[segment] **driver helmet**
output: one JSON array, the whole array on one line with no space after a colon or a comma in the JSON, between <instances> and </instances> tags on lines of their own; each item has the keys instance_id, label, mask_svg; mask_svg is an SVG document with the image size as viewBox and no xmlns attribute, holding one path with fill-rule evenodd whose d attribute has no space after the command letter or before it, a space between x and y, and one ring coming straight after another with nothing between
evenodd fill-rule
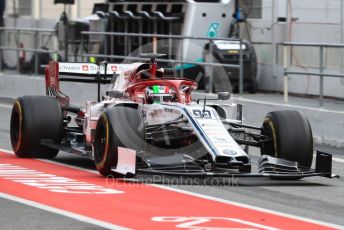
<instances>
[{"instance_id":1,"label":"driver helmet","mask_svg":"<svg viewBox=\"0 0 344 230\"><path fill-rule=\"evenodd\" d=\"M146 89L146 93L148 101L148 103L155 103L168 102L172 101L173 98L175 98L175 93L173 89L167 86L155 85L151 86L148 86Z\"/></svg>"}]
</instances>

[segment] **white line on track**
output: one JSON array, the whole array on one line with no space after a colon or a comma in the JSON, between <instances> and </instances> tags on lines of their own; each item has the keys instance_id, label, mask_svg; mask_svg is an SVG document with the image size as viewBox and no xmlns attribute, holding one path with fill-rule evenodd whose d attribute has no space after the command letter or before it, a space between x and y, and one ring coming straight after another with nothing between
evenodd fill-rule
<instances>
[{"instance_id":1,"label":"white line on track","mask_svg":"<svg viewBox=\"0 0 344 230\"><path fill-rule=\"evenodd\" d=\"M155 187L162 189L171 191L184 194L193 196L226 204L233 205L254 210L272 214L280 216L294 219L307 222L316 224L333 228L338 229L344 229L344 226L342 226L321 221L311 219L294 215L271 210L254 206L249 205L237 202L227 200L210 196L197 193L178 189L162 185L152 184L149 185ZM92 173L98 173L97 171L93 170L85 169L77 166L73 166L66 164L58 162L56 162L48 160L39 160L71 168L89 172ZM14 154L13 151L6 150L4 149L0 149L1 152L9 153L10 154ZM344 159L334 158L333 160L337 159L338 160L343 161L340 163L344 163ZM135 181L135 179L131 179L128 181Z\"/></svg>"},{"instance_id":2,"label":"white line on track","mask_svg":"<svg viewBox=\"0 0 344 230\"><path fill-rule=\"evenodd\" d=\"M28 200L13 196L6 194L0 192L0 197L7 199L27 205L31 206L47 211L58 214L78 220L84 222L99 226L104 228L111 229L121 229L125 230L126 229L130 229L124 227L112 224L88 217L59 209ZM66 166L70 168L81 170L93 173L99 173L93 170L89 170L74 166L71 166L66 164L55 162L47 160L39 159L40 160L46 162L52 163L57 165ZM0 149L1 152L9 153L10 154L14 154L13 151L6 150L4 149Z\"/></svg>"},{"instance_id":3,"label":"white line on track","mask_svg":"<svg viewBox=\"0 0 344 230\"><path fill-rule=\"evenodd\" d=\"M283 102L277 103L279 102L273 102L258 100L251 99L238 96L232 96L232 100L233 99L240 101L258 104L272 106L282 106L290 108L300 109L311 110L309 111L325 112L339 114L344 114L344 111L328 110L330 109L319 108L309 107L305 106L288 104ZM216 97L218 95L214 94L211 94L207 93L207 94L200 92L193 92L194 95L199 95L204 96L204 95L212 97Z\"/></svg>"},{"instance_id":4,"label":"white line on track","mask_svg":"<svg viewBox=\"0 0 344 230\"><path fill-rule=\"evenodd\" d=\"M330 109L318 108L308 107L304 106L287 104L282 103L278 103L262 101L251 99L244 98L240 97L234 97L232 98L241 101L253 103L258 104L276 106L282 106L290 108L303 109L313 111L321 112L325 112L339 114L344 114L344 111L328 110Z\"/></svg>"},{"instance_id":5,"label":"white line on track","mask_svg":"<svg viewBox=\"0 0 344 230\"><path fill-rule=\"evenodd\" d=\"M6 199L10 200L30 206L41 209L47 211L65 216L79 221L84 222L102 227L109 229L120 229L124 230L129 229L120 226L101 221L85 216L77 214L60 209L45 205L32 201L3 193L0 192L0 197Z\"/></svg>"},{"instance_id":6,"label":"white line on track","mask_svg":"<svg viewBox=\"0 0 344 230\"><path fill-rule=\"evenodd\" d=\"M338 162L339 163L343 163L344 165L344 159L340 158L332 157L332 161ZM316 154L313 154L313 157L316 157Z\"/></svg>"},{"instance_id":7,"label":"white line on track","mask_svg":"<svg viewBox=\"0 0 344 230\"><path fill-rule=\"evenodd\" d=\"M12 108L13 106L8 104L0 103L0 107L7 108Z\"/></svg>"},{"instance_id":8,"label":"white line on track","mask_svg":"<svg viewBox=\"0 0 344 230\"><path fill-rule=\"evenodd\" d=\"M335 161L339 163L343 163L344 165L344 159L338 158L332 158L333 161Z\"/></svg>"},{"instance_id":9,"label":"white line on track","mask_svg":"<svg viewBox=\"0 0 344 230\"><path fill-rule=\"evenodd\" d=\"M206 195L196 193L178 189L170 187L159 185L152 185L152 186L164 189L193 196L218 202L227 204L241 207L271 214L298 220L306 222L320 225L336 229L344 229L344 226L342 226L334 224L316 220L311 219L304 217L297 216L280 212L254 206L241 203L222 199L220 198L213 197Z\"/></svg>"}]
</instances>

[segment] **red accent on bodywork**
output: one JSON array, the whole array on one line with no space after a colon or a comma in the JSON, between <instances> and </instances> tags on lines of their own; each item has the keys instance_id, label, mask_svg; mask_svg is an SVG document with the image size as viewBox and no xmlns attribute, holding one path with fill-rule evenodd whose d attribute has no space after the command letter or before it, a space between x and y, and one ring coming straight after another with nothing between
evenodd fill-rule
<instances>
[{"instance_id":1,"label":"red accent on bodywork","mask_svg":"<svg viewBox=\"0 0 344 230\"><path fill-rule=\"evenodd\" d=\"M88 71L89 69L88 65L82 65L82 70L84 71Z\"/></svg>"},{"instance_id":2,"label":"red accent on bodywork","mask_svg":"<svg viewBox=\"0 0 344 230\"><path fill-rule=\"evenodd\" d=\"M69 101L70 101L69 97L61 92L59 85L59 63L54 61L50 61L48 66L46 64L45 71L45 77L46 91L46 95L56 97L57 99L60 103L62 107L69 106Z\"/></svg>"},{"instance_id":3,"label":"red accent on bodywork","mask_svg":"<svg viewBox=\"0 0 344 230\"><path fill-rule=\"evenodd\" d=\"M51 61L50 60L49 65L46 65L45 72L45 77L46 89L50 88L60 91L59 84L59 66L58 62Z\"/></svg>"},{"instance_id":4,"label":"red accent on bodywork","mask_svg":"<svg viewBox=\"0 0 344 230\"><path fill-rule=\"evenodd\" d=\"M170 94L170 87L165 87L165 89L164 93L168 94L169 92Z\"/></svg>"},{"instance_id":5,"label":"red accent on bodywork","mask_svg":"<svg viewBox=\"0 0 344 230\"><path fill-rule=\"evenodd\" d=\"M77 114L77 117L81 118L85 118L85 112L81 110L81 112L80 110Z\"/></svg>"},{"instance_id":6,"label":"red accent on bodywork","mask_svg":"<svg viewBox=\"0 0 344 230\"><path fill-rule=\"evenodd\" d=\"M155 79L156 75L157 67L157 63L155 62L154 61L151 65L151 74Z\"/></svg>"},{"instance_id":7,"label":"red accent on bodywork","mask_svg":"<svg viewBox=\"0 0 344 230\"><path fill-rule=\"evenodd\" d=\"M189 104L192 102L191 99L191 91L197 88L197 83L191 80L183 79L168 79L164 78L166 79L153 79L134 81L130 83L126 90L126 93L128 93L130 97L134 98L138 95L144 95L144 94L146 87L156 85L166 86L170 88L174 89L177 95L177 102L184 104ZM186 92L182 91L182 86L189 87L190 87L190 89L185 91Z\"/></svg>"}]
</instances>

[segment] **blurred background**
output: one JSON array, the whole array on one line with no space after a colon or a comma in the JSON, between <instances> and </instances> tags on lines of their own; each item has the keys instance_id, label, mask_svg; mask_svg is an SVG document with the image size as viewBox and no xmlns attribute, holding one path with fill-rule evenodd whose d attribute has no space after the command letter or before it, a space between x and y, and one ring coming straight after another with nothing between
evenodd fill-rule
<instances>
[{"instance_id":1,"label":"blurred background","mask_svg":"<svg viewBox=\"0 0 344 230\"><path fill-rule=\"evenodd\" d=\"M4 26L1 30L1 68L32 74L43 73L40 66L51 60L87 62L95 62L106 59L113 62L134 61L135 56L142 51L166 53L166 63L175 60L174 67L185 77L198 80L201 88L209 92L216 91L224 80L228 79L235 92L281 92L286 91L293 94L335 98L339 99L344 98L343 82L344 58L343 48L344 38L344 4L342 0L191 0L155 1L87 0L1 0L0 5L4 5ZM205 65L201 63L216 63L219 65Z\"/></svg>"}]
</instances>

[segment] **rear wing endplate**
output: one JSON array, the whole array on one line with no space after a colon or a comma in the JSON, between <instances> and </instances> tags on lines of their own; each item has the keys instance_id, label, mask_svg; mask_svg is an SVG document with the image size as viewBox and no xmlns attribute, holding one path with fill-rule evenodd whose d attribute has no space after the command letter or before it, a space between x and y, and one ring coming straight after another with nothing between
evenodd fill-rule
<instances>
[{"instance_id":1,"label":"rear wing endplate","mask_svg":"<svg viewBox=\"0 0 344 230\"><path fill-rule=\"evenodd\" d=\"M50 96L56 97L60 102L62 106L69 106L69 97L61 92L59 82L62 81L74 82L87 83L110 83L111 79L114 74L118 74L122 72L130 66L130 64L115 64L111 63L107 64L106 72L104 67L93 63L72 63L51 61L45 67L45 72L46 94ZM101 79L97 78L100 74Z\"/></svg>"}]
</instances>

